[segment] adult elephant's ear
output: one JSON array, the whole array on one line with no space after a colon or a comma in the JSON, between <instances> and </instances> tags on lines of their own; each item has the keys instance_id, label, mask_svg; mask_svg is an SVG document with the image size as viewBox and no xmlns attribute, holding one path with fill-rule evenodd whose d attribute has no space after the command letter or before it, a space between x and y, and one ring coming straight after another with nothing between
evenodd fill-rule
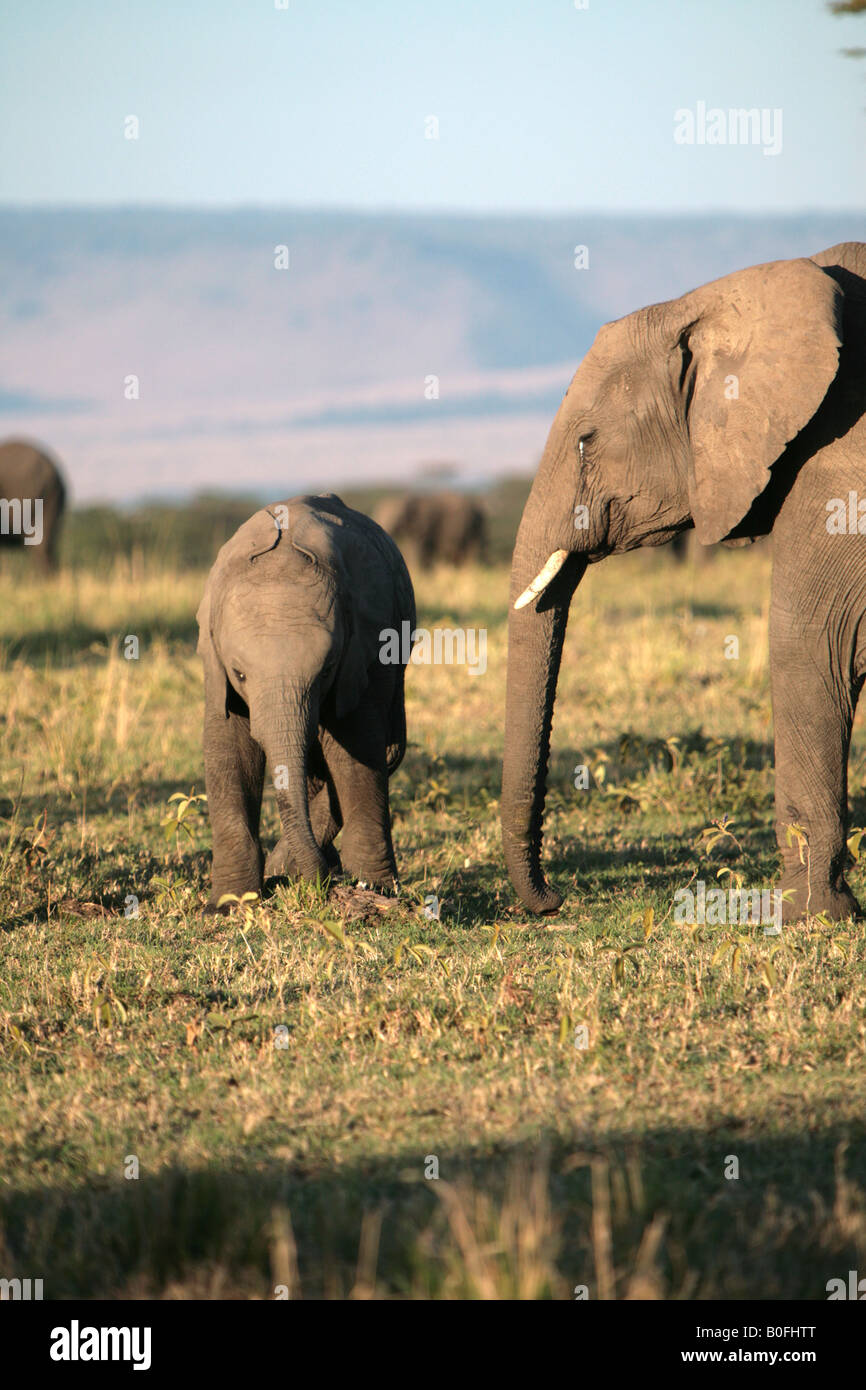
<instances>
[{"instance_id":1,"label":"adult elephant's ear","mask_svg":"<svg viewBox=\"0 0 866 1390\"><path fill-rule=\"evenodd\" d=\"M681 390L691 447L689 487L691 508L698 539L706 545L721 541L740 523L769 481L770 470L819 408L837 371L843 294L833 279L807 259L768 263L730 275L678 300L674 306L683 326L679 339Z\"/></svg>"}]
</instances>

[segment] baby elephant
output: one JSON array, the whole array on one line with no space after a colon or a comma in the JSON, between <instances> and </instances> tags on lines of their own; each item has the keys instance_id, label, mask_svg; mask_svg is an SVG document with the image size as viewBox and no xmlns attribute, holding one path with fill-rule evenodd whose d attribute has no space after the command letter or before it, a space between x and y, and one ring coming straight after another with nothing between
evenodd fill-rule
<instances>
[{"instance_id":1,"label":"baby elephant","mask_svg":"<svg viewBox=\"0 0 866 1390\"><path fill-rule=\"evenodd\" d=\"M341 869L377 888L393 884L397 876L390 825L388 779L404 757L406 739L403 665L380 661L380 653L405 644L384 641L380 633L415 621L414 593L407 569L395 544L377 524L330 494L297 498L257 511L219 551L198 610L199 650L205 668L205 777L213 839L212 889L206 911L215 911L221 895L262 891L264 876L299 876L311 881ZM275 784L282 836L265 861L258 835L266 760ZM342 829L339 856L332 841Z\"/></svg>"}]
</instances>

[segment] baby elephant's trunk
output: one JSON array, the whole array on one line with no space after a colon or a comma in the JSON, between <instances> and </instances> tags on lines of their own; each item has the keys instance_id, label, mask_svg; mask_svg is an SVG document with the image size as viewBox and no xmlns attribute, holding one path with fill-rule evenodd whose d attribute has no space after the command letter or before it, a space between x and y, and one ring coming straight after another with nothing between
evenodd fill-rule
<instances>
[{"instance_id":1,"label":"baby elephant's trunk","mask_svg":"<svg viewBox=\"0 0 866 1390\"><path fill-rule=\"evenodd\" d=\"M294 863L294 870L305 879L315 881L317 875L324 879L328 872L327 862L313 835L309 816L307 773L309 753L318 732L318 694L309 686L280 681L274 684L251 713L251 734L265 751L269 771L276 789L283 834Z\"/></svg>"}]
</instances>

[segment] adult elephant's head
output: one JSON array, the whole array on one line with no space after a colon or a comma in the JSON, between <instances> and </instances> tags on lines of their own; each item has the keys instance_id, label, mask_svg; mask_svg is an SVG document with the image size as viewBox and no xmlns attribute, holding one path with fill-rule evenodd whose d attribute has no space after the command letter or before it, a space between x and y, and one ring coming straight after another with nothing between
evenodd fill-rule
<instances>
[{"instance_id":1,"label":"adult elephant's head","mask_svg":"<svg viewBox=\"0 0 866 1390\"><path fill-rule=\"evenodd\" d=\"M313 879L327 868L310 826L307 780L309 758L324 711L340 721L358 706L379 657L380 631L393 625L408 578L397 550L374 522L345 506L338 497L301 497L258 512L222 548L212 569L198 615L206 683L213 703L249 719L249 732L260 747L290 810L294 859L301 875Z\"/></svg>"},{"instance_id":2,"label":"adult elephant's head","mask_svg":"<svg viewBox=\"0 0 866 1390\"><path fill-rule=\"evenodd\" d=\"M553 706L570 601L588 563L643 545L664 543L692 523L705 545L760 533L756 518L774 466L817 411L837 371L842 293L834 280L809 259L761 265L723 278L679 299L647 308L603 327L572 380L557 415L520 524L512 563L506 727L501 812L505 856L514 888L528 908L539 913L556 911L563 899L546 882L539 862Z\"/></svg>"}]
</instances>

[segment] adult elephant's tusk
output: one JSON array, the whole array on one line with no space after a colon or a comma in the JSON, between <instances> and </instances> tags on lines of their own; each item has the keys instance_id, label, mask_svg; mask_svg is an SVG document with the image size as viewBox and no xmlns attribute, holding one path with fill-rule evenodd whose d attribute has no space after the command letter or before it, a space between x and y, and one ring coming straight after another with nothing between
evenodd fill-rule
<instances>
[{"instance_id":1,"label":"adult elephant's tusk","mask_svg":"<svg viewBox=\"0 0 866 1390\"><path fill-rule=\"evenodd\" d=\"M543 592L559 572L568 557L568 550L560 549L552 553L539 573L517 599L514 604L514 609L519 610L529 604L532 600Z\"/></svg>"}]
</instances>

